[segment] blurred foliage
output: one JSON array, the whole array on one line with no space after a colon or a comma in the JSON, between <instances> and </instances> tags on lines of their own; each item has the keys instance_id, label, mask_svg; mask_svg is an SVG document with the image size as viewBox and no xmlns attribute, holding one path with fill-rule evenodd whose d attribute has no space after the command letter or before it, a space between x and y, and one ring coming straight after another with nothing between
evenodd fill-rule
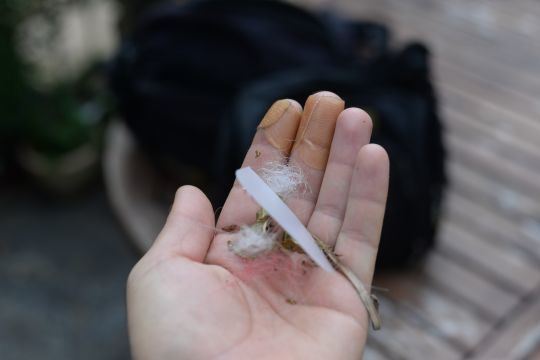
<instances>
[{"instance_id":1,"label":"blurred foliage","mask_svg":"<svg viewBox=\"0 0 540 360\"><path fill-rule=\"evenodd\" d=\"M27 122L27 126L24 130L25 139L35 150L53 157L57 157L76 148L81 144L92 142L98 145L100 140L100 136L103 126L103 121L108 113L110 106L104 90L105 86L101 68L97 66L89 70L73 83L64 83L58 84L49 92L39 94L34 105L36 112L40 115L32 116Z\"/></svg>"},{"instance_id":2,"label":"blurred foliage","mask_svg":"<svg viewBox=\"0 0 540 360\"><path fill-rule=\"evenodd\" d=\"M46 90L33 87L32 76L35 69L25 61L18 51L17 37L18 26L26 19L37 14L44 16L54 27L64 6L85 3L93 0L0 0L0 164L12 155L16 147L21 144L28 145L38 151L52 157L56 157L75 148L80 145L89 141L96 141L100 128L99 123L107 113L108 105L105 93L105 81L102 69L98 66L93 66L72 81L55 84Z\"/></svg>"},{"instance_id":3,"label":"blurred foliage","mask_svg":"<svg viewBox=\"0 0 540 360\"><path fill-rule=\"evenodd\" d=\"M41 35L52 45L54 41L59 41L55 37L62 11L70 6L85 5L98 0L0 0L0 175L6 162L13 158L19 146L27 146L51 158L59 157L83 144L90 142L98 144L103 127L103 121L107 116L111 107L107 97L104 71L102 66L95 64L71 80L63 80L45 88L36 85L35 79L36 69L34 65L25 60L19 51L20 32L21 24L35 16L45 19L52 31ZM119 28L123 31L129 31L140 14L159 0L116 0L123 14Z\"/></svg>"}]
</instances>

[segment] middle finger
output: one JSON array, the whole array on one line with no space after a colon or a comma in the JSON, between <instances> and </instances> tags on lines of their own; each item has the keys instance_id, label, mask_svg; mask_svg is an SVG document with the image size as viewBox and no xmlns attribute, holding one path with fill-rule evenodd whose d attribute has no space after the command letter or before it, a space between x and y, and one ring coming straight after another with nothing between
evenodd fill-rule
<instances>
[{"instance_id":1,"label":"middle finger","mask_svg":"<svg viewBox=\"0 0 540 360\"><path fill-rule=\"evenodd\" d=\"M300 167L304 174L308 189L306 192L287 200L288 204L304 224L308 222L316 202L328 159L329 154L336 123L338 116L344 109L344 101L333 93L324 91L311 95L306 101L302 118L291 154L289 164Z\"/></svg>"}]
</instances>

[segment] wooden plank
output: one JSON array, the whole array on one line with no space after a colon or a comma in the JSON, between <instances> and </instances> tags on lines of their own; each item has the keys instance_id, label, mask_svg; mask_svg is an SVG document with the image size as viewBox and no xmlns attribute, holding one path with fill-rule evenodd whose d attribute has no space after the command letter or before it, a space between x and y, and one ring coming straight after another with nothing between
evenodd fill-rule
<instances>
[{"instance_id":1,"label":"wooden plank","mask_svg":"<svg viewBox=\"0 0 540 360\"><path fill-rule=\"evenodd\" d=\"M512 14L516 12L521 13L525 12L530 14L533 16L540 15L540 10L538 7L538 0L516 0L509 3L505 0L474 0L489 4L500 4L501 10Z\"/></svg>"},{"instance_id":2,"label":"wooden plank","mask_svg":"<svg viewBox=\"0 0 540 360\"><path fill-rule=\"evenodd\" d=\"M519 7L524 2L519 0L512 2L517 6L508 7L508 4L501 4L496 1L477 1L455 0L451 2L446 2L438 0L431 0L427 3L435 3L439 6L435 11L443 13L448 22L454 23L461 26L466 26L477 31L481 34L487 33L496 36L501 33L511 37L520 44L527 41L534 41L534 30L537 30L539 25L535 17L528 13L522 10L514 11L508 11ZM418 0L412 2L418 4Z\"/></svg>"},{"instance_id":3,"label":"wooden plank","mask_svg":"<svg viewBox=\"0 0 540 360\"><path fill-rule=\"evenodd\" d=\"M527 132L540 133L540 125L538 121L538 113L540 113L540 102L532 101L513 94L508 94L503 99L501 94L495 94L475 89L475 81L459 81L461 76L448 74L438 81L437 85L441 90L441 99L443 119L448 121L455 117L459 117L473 126L480 126L485 130L491 130L494 138L504 140L513 136L520 137ZM539 148L538 141L524 141L528 147ZM494 85L489 88L494 89L498 87ZM522 145L523 141L519 141L518 146ZM459 72L452 72L452 74L459 74ZM453 78L453 80L444 80L448 78ZM511 113L509 118L506 113ZM480 108L475 107L480 104Z\"/></svg>"},{"instance_id":4,"label":"wooden plank","mask_svg":"<svg viewBox=\"0 0 540 360\"><path fill-rule=\"evenodd\" d=\"M506 283L505 287L511 291L515 291L522 295L529 293L540 286L540 268L534 264L532 264L528 258L511 246L502 246L488 242L480 237L473 235L456 225L447 222L444 223L439 232L439 247L443 253L449 252L451 257L458 253L474 269L476 273L481 273L488 279L497 279L496 283Z\"/></svg>"},{"instance_id":5,"label":"wooden plank","mask_svg":"<svg viewBox=\"0 0 540 360\"><path fill-rule=\"evenodd\" d=\"M459 299L463 299L463 306L470 306L475 312L484 314L488 319L498 320L515 307L519 300L518 296L514 293L510 293L491 283L466 267L466 264L457 264L447 259L436 253L432 253L426 260L423 270L434 286L442 290L447 291L448 296L454 296ZM490 302L485 300L490 298Z\"/></svg>"},{"instance_id":6,"label":"wooden plank","mask_svg":"<svg viewBox=\"0 0 540 360\"><path fill-rule=\"evenodd\" d=\"M512 92L525 96L533 96L540 92L540 81L534 78L529 77L529 73L523 70L511 67L490 61L486 61L481 55L475 52L471 53L457 51L449 53L449 49L439 48L433 48L435 69L437 69L437 62L445 63L466 73L473 74L483 81L493 82L499 86L511 89ZM437 79L443 81L448 80L448 76L444 76Z\"/></svg>"},{"instance_id":7,"label":"wooden plank","mask_svg":"<svg viewBox=\"0 0 540 360\"><path fill-rule=\"evenodd\" d=\"M465 35L449 29L442 30L441 26L419 18L409 15L404 15L405 11L383 6L378 2L363 2L357 7L342 7L342 11L349 16L354 16L382 22L388 24L391 29L395 30L397 39L402 42L412 39L420 39L428 44L433 54L445 59L459 67L465 68L487 79L491 78L502 84L509 85L521 92L536 94L540 91L540 81L535 73L537 69L527 70L513 64L499 61L500 56L492 54L486 56L485 52L476 44L470 45L470 40L474 37L469 34ZM505 46L499 46L498 51L508 48Z\"/></svg>"},{"instance_id":8,"label":"wooden plank","mask_svg":"<svg viewBox=\"0 0 540 360\"><path fill-rule=\"evenodd\" d=\"M448 157L475 169L487 176L489 176L533 198L538 198L540 193L540 174L537 169L533 169L506 161L502 161L498 156L488 149L466 141L446 132L444 138L449 150Z\"/></svg>"},{"instance_id":9,"label":"wooden plank","mask_svg":"<svg viewBox=\"0 0 540 360\"><path fill-rule=\"evenodd\" d=\"M534 119L535 116L533 111L538 108L540 102L536 96L540 91L540 87L533 89L523 89L522 83L517 83L520 79L505 71L506 67L494 67L489 64L481 64L482 68L477 64L469 64L465 66L460 63L459 59L445 57L441 54L434 56L433 66L436 83L449 86L456 89L466 90L474 95L490 100L495 100L496 103L511 107Z\"/></svg>"},{"instance_id":10,"label":"wooden plank","mask_svg":"<svg viewBox=\"0 0 540 360\"><path fill-rule=\"evenodd\" d=\"M420 16L415 14L416 8L411 11L404 9L395 9L396 5L385 2L371 2L353 3L349 1L332 2L332 7L344 13L347 17L354 16L361 18L383 22L396 32L396 38L401 41L407 41L411 39L419 39L428 43L433 53L437 54L439 58L444 58L461 69L466 69L482 78L491 80L525 94L538 94L540 90L540 82L537 75L538 64L531 60L534 68L527 71L522 70L522 67L512 64L495 62L501 56L485 56L483 51L479 51L476 44L471 48L466 48L471 41L488 42L479 31L472 31L462 34L463 30L461 24L450 26L432 21L434 17L441 16L440 11L430 10L433 14ZM515 43L501 37L501 46L490 46L496 51L508 50L512 45L516 54L521 54L520 48L530 48L530 41L516 47ZM400 1L397 5L406 6L408 2ZM310 1L314 6L321 1ZM495 33L493 37L496 41L498 38ZM429 4L422 6L429 8Z\"/></svg>"},{"instance_id":11,"label":"wooden plank","mask_svg":"<svg viewBox=\"0 0 540 360\"><path fill-rule=\"evenodd\" d=\"M447 86L455 89L459 89L477 97L481 97L504 108L508 108L526 118L530 119L530 123L538 125L537 117L540 110L540 99L533 93L526 93L518 91L513 87L503 82L499 81L497 73L489 78L484 78L462 66L458 66L441 56L435 57L434 68L436 77L443 86Z\"/></svg>"},{"instance_id":12,"label":"wooden plank","mask_svg":"<svg viewBox=\"0 0 540 360\"><path fill-rule=\"evenodd\" d=\"M493 323L479 316L457 298L453 298L435 288L431 287L421 270L379 276L375 279L378 285L388 289L385 295L395 303L410 310L424 325L427 330L445 339L463 351L472 349L488 332Z\"/></svg>"},{"instance_id":13,"label":"wooden plank","mask_svg":"<svg viewBox=\"0 0 540 360\"><path fill-rule=\"evenodd\" d=\"M540 203L534 199L525 195L506 185L467 166L465 164L450 160L446 164L451 190L462 197L467 198L484 207L490 209L494 212L516 223L523 223L527 221L533 221L540 218Z\"/></svg>"},{"instance_id":14,"label":"wooden plank","mask_svg":"<svg viewBox=\"0 0 540 360\"><path fill-rule=\"evenodd\" d=\"M468 92L465 90L447 86L441 82L437 82L440 89L442 108L451 110L465 114L470 121L478 122L495 129L502 133L506 133L515 137L521 142L527 143L530 146L538 146L538 134L540 134L540 124L536 121L531 121L530 117L519 114L510 109L501 106L480 95Z\"/></svg>"},{"instance_id":15,"label":"wooden plank","mask_svg":"<svg viewBox=\"0 0 540 360\"><path fill-rule=\"evenodd\" d=\"M519 312L512 314L503 325L500 330L496 332L492 338L485 342L475 355L473 359L526 359L536 352L540 343L540 293L536 293L535 296L530 298L528 302L521 304L521 308Z\"/></svg>"},{"instance_id":16,"label":"wooden plank","mask_svg":"<svg viewBox=\"0 0 540 360\"><path fill-rule=\"evenodd\" d=\"M443 112L445 129L447 133L460 139L481 147L488 149L501 159L526 167L530 167L534 169L540 169L540 144L534 144L522 141L520 137L498 128L485 125L471 117L449 107L445 107ZM540 139L540 130L537 135Z\"/></svg>"},{"instance_id":17,"label":"wooden plank","mask_svg":"<svg viewBox=\"0 0 540 360\"><path fill-rule=\"evenodd\" d=\"M440 54L447 47L446 51L460 49L464 51L476 53L479 58L506 66L515 66L532 74L538 66L535 62L539 56L534 47L528 46L524 43L520 43L519 38L507 33L484 33L465 24L448 21L444 13L425 7L420 8L413 5L409 1L389 0L383 0L375 2L364 2L358 7L352 4L346 10L348 14L353 13L366 16L374 13L389 20L385 21L411 38L427 39L435 51ZM517 51L507 51L512 48ZM535 79L539 77L533 75Z\"/></svg>"},{"instance_id":18,"label":"wooden plank","mask_svg":"<svg viewBox=\"0 0 540 360\"><path fill-rule=\"evenodd\" d=\"M446 194L444 217L449 220L461 226L468 231L489 241L515 246L517 250L521 251L536 262L540 260L540 246L538 246L539 238L534 238L534 230L529 234L526 226L513 224L515 223L498 215L492 211L477 204L469 199L464 198L451 191Z\"/></svg>"},{"instance_id":19,"label":"wooden plank","mask_svg":"<svg viewBox=\"0 0 540 360\"><path fill-rule=\"evenodd\" d=\"M390 359L431 359L435 358L444 360L461 358L461 353L439 338L434 336L414 323L414 320L408 318L407 312L401 309L383 296L380 299L380 308L383 324L380 331L370 333L369 337L369 341L383 348L390 353Z\"/></svg>"},{"instance_id":20,"label":"wooden plank","mask_svg":"<svg viewBox=\"0 0 540 360\"><path fill-rule=\"evenodd\" d=\"M540 344L539 342L538 347L529 357L530 360L540 360Z\"/></svg>"},{"instance_id":21,"label":"wooden plank","mask_svg":"<svg viewBox=\"0 0 540 360\"><path fill-rule=\"evenodd\" d=\"M365 347L364 350L362 358L364 360L389 360L390 358L385 355L372 344L368 341L368 342Z\"/></svg>"},{"instance_id":22,"label":"wooden plank","mask_svg":"<svg viewBox=\"0 0 540 360\"><path fill-rule=\"evenodd\" d=\"M449 41L456 42L456 47L464 51L472 51L480 53L489 61L499 62L508 66L515 66L526 70L533 74L538 68L538 61L540 57L537 46L510 32L500 31L496 28L488 32L484 32L470 23L448 19L443 11L438 11L433 3L420 6L417 1L379 0L380 1L361 3L368 8L381 10L391 15L392 20L399 20L415 27L423 37L437 39L437 43L451 46ZM354 5L350 7L359 8Z\"/></svg>"}]
</instances>

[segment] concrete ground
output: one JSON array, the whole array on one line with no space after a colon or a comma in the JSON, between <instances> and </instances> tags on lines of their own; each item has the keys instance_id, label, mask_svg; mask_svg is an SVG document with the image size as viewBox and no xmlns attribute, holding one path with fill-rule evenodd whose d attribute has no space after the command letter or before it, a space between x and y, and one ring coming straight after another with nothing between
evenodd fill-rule
<instances>
[{"instance_id":1,"label":"concrete ground","mask_svg":"<svg viewBox=\"0 0 540 360\"><path fill-rule=\"evenodd\" d=\"M48 198L28 185L9 185L0 188L0 358L4 360L21 359L130 359L126 328L125 285L127 275L138 258L131 248L125 235L111 212L102 185L97 185L85 194L75 199L61 201Z\"/></svg>"}]
</instances>

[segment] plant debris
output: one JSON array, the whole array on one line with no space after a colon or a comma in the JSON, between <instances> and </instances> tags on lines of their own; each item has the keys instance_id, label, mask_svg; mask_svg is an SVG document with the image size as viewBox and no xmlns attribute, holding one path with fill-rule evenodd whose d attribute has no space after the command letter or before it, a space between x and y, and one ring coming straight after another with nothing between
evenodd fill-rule
<instances>
[{"instance_id":1,"label":"plant debris","mask_svg":"<svg viewBox=\"0 0 540 360\"><path fill-rule=\"evenodd\" d=\"M240 230L240 228L239 226L235 224L232 224L221 228L222 231L230 233L236 232Z\"/></svg>"}]
</instances>

